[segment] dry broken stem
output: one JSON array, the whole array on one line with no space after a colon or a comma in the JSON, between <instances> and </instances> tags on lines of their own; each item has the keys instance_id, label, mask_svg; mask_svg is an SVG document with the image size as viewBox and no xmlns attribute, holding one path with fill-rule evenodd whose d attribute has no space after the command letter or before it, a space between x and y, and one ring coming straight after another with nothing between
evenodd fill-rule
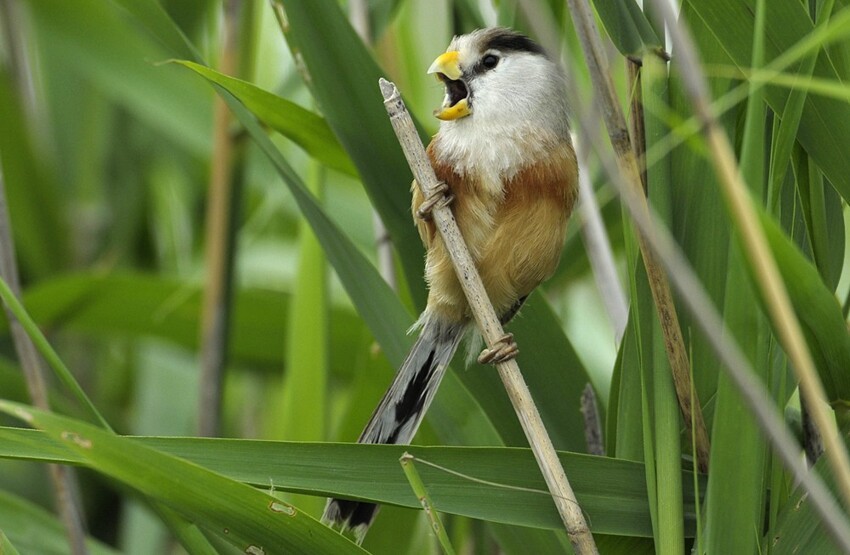
<instances>
[{"instance_id":1,"label":"dry broken stem","mask_svg":"<svg viewBox=\"0 0 850 555\"><path fill-rule=\"evenodd\" d=\"M533 401L515 360L510 360L497 365L497 369L528 440L576 553L581 555L599 553L582 512ZM493 348L505 335L494 309L489 300L477 270L465 244L450 208L439 202L432 212L433 220L447 248L475 319L488 347ZM380 87L388 114L413 174L425 198L430 198L440 186L405 105L395 85L381 78Z\"/></svg>"}]
</instances>

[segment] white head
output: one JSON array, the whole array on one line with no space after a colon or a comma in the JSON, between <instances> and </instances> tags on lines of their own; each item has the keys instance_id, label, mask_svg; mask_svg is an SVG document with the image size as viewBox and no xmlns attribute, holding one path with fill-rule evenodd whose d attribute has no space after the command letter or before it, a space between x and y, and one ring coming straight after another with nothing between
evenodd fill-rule
<instances>
[{"instance_id":1,"label":"white head","mask_svg":"<svg viewBox=\"0 0 850 555\"><path fill-rule=\"evenodd\" d=\"M444 54L437 58L429 69L429 73L435 73L447 88L443 106L435 115L442 120L459 122L475 114L477 120L497 118L543 120L551 122L554 127L563 126L568 133L568 110L566 99L564 74L558 64L552 61L540 46L526 36L505 28L488 28L455 37Z\"/></svg>"},{"instance_id":2,"label":"white head","mask_svg":"<svg viewBox=\"0 0 850 555\"><path fill-rule=\"evenodd\" d=\"M523 35L507 28L488 28L455 37L444 54L437 58L428 71L436 74L447 88L443 104L434 114L441 120L440 139L453 161L461 169L468 164L489 164L503 176L531 161L517 156L533 157L537 148L511 149L510 144L533 142L528 135L533 134L543 140L563 140L569 136L569 121L563 70L535 42Z\"/></svg>"}]
</instances>

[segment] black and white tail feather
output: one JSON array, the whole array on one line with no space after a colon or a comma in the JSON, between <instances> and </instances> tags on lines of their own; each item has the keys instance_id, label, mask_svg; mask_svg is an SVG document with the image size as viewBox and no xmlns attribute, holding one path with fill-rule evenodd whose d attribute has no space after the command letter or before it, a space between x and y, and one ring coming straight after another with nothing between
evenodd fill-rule
<instances>
[{"instance_id":1,"label":"black and white tail feather","mask_svg":"<svg viewBox=\"0 0 850 555\"><path fill-rule=\"evenodd\" d=\"M467 327L465 324L447 323L437 318L425 318L419 337L395 377L359 438L357 443L378 444L407 444L415 435ZM350 529L359 545L363 539L379 508L377 504L367 502L338 499L328 499L322 521L343 531Z\"/></svg>"}]
</instances>

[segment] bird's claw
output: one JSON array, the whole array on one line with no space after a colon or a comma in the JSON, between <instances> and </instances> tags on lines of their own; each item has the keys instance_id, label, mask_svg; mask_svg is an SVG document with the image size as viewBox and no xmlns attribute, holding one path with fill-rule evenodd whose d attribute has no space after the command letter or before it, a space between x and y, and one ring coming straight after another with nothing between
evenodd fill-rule
<instances>
[{"instance_id":1,"label":"bird's claw","mask_svg":"<svg viewBox=\"0 0 850 555\"><path fill-rule=\"evenodd\" d=\"M477 361L481 364L499 364L513 359L518 355L519 350L512 333L507 333L500 338L492 347L484 349L478 357Z\"/></svg>"},{"instance_id":2,"label":"bird's claw","mask_svg":"<svg viewBox=\"0 0 850 555\"><path fill-rule=\"evenodd\" d=\"M449 188L445 182L441 182L437 186L424 202L419 207L416 213L419 218L423 220L431 220L431 213L434 208L443 207L449 205L454 199L453 195L448 194Z\"/></svg>"}]
</instances>

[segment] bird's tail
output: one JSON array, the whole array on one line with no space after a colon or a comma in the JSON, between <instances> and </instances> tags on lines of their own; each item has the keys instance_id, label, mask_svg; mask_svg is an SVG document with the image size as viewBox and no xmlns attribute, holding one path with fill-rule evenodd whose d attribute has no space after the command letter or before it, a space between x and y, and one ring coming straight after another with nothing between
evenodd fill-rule
<instances>
[{"instance_id":1,"label":"bird's tail","mask_svg":"<svg viewBox=\"0 0 850 555\"><path fill-rule=\"evenodd\" d=\"M465 331L465 324L448 324L436 318L426 318L420 335L373 414L358 440L359 443L380 444L407 444L414 436L437 390L448 365L452 358ZM343 529L351 529L360 544L378 509L378 505L373 503L329 498L322 521Z\"/></svg>"}]
</instances>

